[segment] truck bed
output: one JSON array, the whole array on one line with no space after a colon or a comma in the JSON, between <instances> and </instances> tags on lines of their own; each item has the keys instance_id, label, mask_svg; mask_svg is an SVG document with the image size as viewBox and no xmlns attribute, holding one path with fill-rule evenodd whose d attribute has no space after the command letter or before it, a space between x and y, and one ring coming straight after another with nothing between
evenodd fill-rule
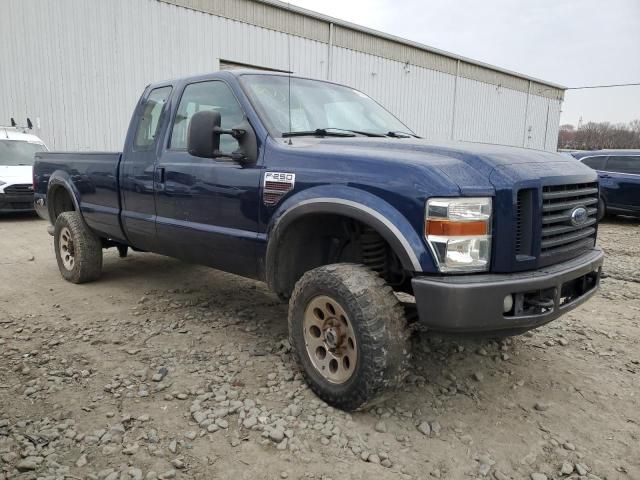
<instances>
[{"instance_id":1,"label":"truck bed","mask_svg":"<svg viewBox=\"0 0 640 480\"><path fill-rule=\"evenodd\" d=\"M87 224L100 235L109 238L124 240L125 236L121 228L119 217L120 210L119 181L118 177L121 152L42 152L37 154L34 166L34 189L36 205L39 198L45 198L50 187L49 179L55 172L57 181L68 182L66 186L70 188L75 193L78 205Z\"/></svg>"}]
</instances>

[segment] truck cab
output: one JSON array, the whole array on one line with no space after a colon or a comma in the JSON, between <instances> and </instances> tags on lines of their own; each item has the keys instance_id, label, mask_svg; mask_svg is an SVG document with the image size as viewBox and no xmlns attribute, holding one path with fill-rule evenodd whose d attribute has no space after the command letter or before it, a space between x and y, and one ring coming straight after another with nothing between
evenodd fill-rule
<instances>
[{"instance_id":1,"label":"truck cab","mask_svg":"<svg viewBox=\"0 0 640 480\"><path fill-rule=\"evenodd\" d=\"M409 319L416 317L424 327L446 331L518 333L543 325L584 302L597 291L603 256L596 244L599 189L596 172L572 159L553 153L495 145L425 141L364 93L335 83L281 74L239 70L222 72L148 85L136 106L122 152L38 154L34 172L37 211L51 221L58 266L63 277L77 284L99 278L103 247L154 252L266 282L281 299L289 301L289 329L292 348L312 389L327 402L348 410L360 408L403 380L410 356Z\"/></svg>"}]
</instances>

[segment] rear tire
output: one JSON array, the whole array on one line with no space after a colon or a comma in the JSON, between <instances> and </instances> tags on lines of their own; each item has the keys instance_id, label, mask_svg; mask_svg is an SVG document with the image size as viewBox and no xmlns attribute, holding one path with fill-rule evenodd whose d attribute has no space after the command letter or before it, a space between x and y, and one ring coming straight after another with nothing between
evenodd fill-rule
<instances>
[{"instance_id":1,"label":"rear tire","mask_svg":"<svg viewBox=\"0 0 640 480\"><path fill-rule=\"evenodd\" d=\"M331 405L349 411L361 408L402 383L408 371L410 352L409 331L407 327L403 309L389 286L373 271L361 265L351 264L334 264L317 268L306 273L297 283L291 297L289 312L289 336L294 354L302 368L306 380L312 390L322 399Z\"/></svg>"},{"instance_id":2,"label":"rear tire","mask_svg":"<svg viewBox=\"0 0 640 480\"><path fill-rule=\"evenodd\" d=\"M95 280L100 278L103 260L101 240L88 227L78 212L73 211L61 213L57 218L54 229L54 245L57 262L62 277L67 281L78 284Z\"/></svg>"}]
</instances>

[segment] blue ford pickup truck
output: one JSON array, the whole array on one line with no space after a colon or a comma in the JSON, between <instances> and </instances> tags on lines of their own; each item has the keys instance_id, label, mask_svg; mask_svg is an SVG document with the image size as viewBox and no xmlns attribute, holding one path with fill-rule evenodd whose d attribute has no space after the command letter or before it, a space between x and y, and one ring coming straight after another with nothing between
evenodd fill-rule
<instances>
[{"instance_id":1,"label":"blue ford pickup truck","mask_svg":"<svg viewBox=\"0 0 640 480\"><path fill-rule=\"evenodd\" d=\"M466 143L431 143L419 138L382 107L358 90L328 82L253 71L228 71L148 85L135 109L122 153L38 153L34 169L35 205L39 214L50 220L58 266L64 279L80 284L100 277L103 248L115 247L125 256L128 249L158 253L264 281L282 298L290 300L288 317L291 346L311 388L328 403L347 410L357 409L404 380L410 355L407 310L399 298L414 298L419 323L431 329L516 334L549 322L588 299L597 290L604 253L596 247L598 187L595 171L559 154L500 146Z\"/></svg>"}]
</instances>

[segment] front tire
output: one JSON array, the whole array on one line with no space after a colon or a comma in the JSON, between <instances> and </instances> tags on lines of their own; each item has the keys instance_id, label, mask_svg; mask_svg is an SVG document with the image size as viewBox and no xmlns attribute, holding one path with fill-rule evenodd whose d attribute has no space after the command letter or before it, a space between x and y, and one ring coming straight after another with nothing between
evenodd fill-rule
<instances>
[{"instance_id":1,"label":"front tire","mask_svg":"<svg viewBox=\"0 0 640 480\"><path fill-rule=\"evenodd\" d=\"M62 212L56 219L54 230L54 245L58 267L63 278L70 282L78 284L95 280L99 278L102 270L102 245L100 239L88 227L78 212Z\"/></svg>"},{"instance_id":2,"label":"front tire","mask_svg":"<svg viewBox=\"0 0 640 480\"><path fill-rule=\"evenodd\" d=\"M597 210L597 222L601 221L605 218L606 214L606 204L603 198L601 196L599 199Z\"/></svg>"},{"instance_id":3,"label":"front tire","mask_svg":"<svg viewBox=\"0 0 640 480\"><path fill-rule=\"evenodd\" d=\"M409 355L409 335L403 309L390 287L373 271L361 265L351 264L334 264L317 268L308 272L297 282L291 298L289 312L289 336L293 351L302 368L306 380L312 390L322 399L331 405L349 411L361 408L402 383L408 371Z\"/></svg>"}]
</instances>

